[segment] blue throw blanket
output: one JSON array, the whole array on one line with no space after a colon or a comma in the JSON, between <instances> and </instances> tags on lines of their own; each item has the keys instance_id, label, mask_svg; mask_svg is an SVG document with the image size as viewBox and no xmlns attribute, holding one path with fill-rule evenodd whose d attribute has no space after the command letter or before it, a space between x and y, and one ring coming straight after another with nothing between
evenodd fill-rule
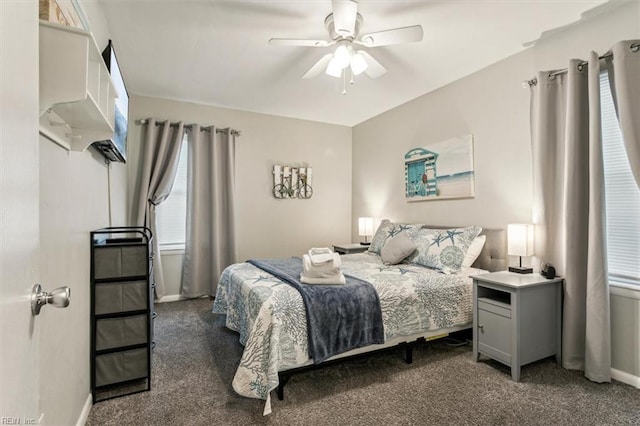
<instances>
[{"instance_id":1,"label":"blue throw blanket","mask_svg":"<svg viewBox=\"0 0 640 426\"><path fill-rule=\"evenodd\" d=\"M265 271L290 284L300 292L306 309L309 347L309 354L315 364L320 363L332 356L363 346L384 343L384 333L381 308L378 296L373 286L369 282L345 274L346 285L309 285L301 283L299 279L303 268L302 258L282 259L248 260L247 262Z\"/></svg>"}]
</instances>

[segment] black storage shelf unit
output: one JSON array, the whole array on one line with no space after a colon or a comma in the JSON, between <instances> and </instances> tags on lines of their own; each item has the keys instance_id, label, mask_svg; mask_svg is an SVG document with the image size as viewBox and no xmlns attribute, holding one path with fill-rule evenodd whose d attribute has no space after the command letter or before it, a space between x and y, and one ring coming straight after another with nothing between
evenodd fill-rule
<instances>
[{"instance_id":1,"label":"black storage shelf unit","mask_svg":"<svg viewBox=\"0 0 640 426\"><path fill-rule=\"evenodd\" d=\"M153 323L155 316L153 308L154 294L153 272L152 233L147 227L107 227L90 232L91 252L91 309L91 390L94 403L116 397L151 390L151 367L153 343Z\"/></svg>"}]
</instances>

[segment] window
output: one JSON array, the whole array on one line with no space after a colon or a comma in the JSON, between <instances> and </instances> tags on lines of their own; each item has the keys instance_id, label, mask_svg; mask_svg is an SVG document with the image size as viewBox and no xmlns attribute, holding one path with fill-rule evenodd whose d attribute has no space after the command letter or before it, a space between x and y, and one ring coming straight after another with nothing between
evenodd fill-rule
<instances>
[{"instance_id":1,"label":"window","mask_svg":"<svg viewBox=\"0 0 640 426\"><path fill-rule=\"evenodd\" d=\"M600 86L601 92L602 129L607 221L606 226L609 281L615 283L640 285L640 191L632 174L618 122L610 90L607 72L601 75Z\"/></svg>"},{"instance_id":2,"label":"window","mask_svg":"<svg viewBox=\"0 0 640 426\"><path fill-rule=\"evenodd\" d=\"M175 249L184 248L186 237L186 205L187 183L188 146L186 134L184 135L179 156L178 168L172 191L167 199L157 207L157 237L161 249Z\"/></svg>"}]
</instances>

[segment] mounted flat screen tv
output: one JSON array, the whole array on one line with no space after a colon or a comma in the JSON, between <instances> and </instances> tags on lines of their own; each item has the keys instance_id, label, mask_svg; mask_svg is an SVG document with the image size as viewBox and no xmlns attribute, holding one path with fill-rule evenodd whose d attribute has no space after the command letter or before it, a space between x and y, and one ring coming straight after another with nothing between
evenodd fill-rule
<instances>
[{"instance_id":1,"label":"mounted flat screen tv","mask_svg":"<svg viewBox=\"0 0 640 426\"><path fill-rule=\"evenodd\" d=\"M126 157L127 136L128 116L128 95L116 57L112 42L110 39L108 45L101 54L109 71L118 96L115 100L115 116L114 135L110 140L98 141L93 144L109 161L126 163Z\"/></svg>"}]
</instances>

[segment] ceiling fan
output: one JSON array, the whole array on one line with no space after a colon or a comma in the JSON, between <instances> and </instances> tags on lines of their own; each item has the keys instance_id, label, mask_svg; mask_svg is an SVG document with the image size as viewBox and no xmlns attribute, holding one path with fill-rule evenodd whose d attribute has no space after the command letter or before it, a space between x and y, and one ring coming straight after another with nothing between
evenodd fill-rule
<instances>
[{"instance_id":1,"label":"ceiling fan","mask_svg":"<svg viewBox=\"0 0 640 426\"><path fill-rule=\"evenodd\" d=\"M412 42L421 41L423 37L422 27L418 25L392 29L360 35L359 30L363 20L362 16L358 13L358 2L350 0L332 0L332 13L327 16L324 22L330 36L331 40L320 40L273 38L269 40L269 45L317 47L337 46L335 51L324 56L311 67L302 77L306 79L312 78L318 75L324 70L326 74L337 78L341 77L345 78L347 68L351 70L352 75L358 75L363 72L373 79L379 77L386 73L386 68L382 65L367 52L357 47L370 48Z\"/></svg>"}]
</instances>

